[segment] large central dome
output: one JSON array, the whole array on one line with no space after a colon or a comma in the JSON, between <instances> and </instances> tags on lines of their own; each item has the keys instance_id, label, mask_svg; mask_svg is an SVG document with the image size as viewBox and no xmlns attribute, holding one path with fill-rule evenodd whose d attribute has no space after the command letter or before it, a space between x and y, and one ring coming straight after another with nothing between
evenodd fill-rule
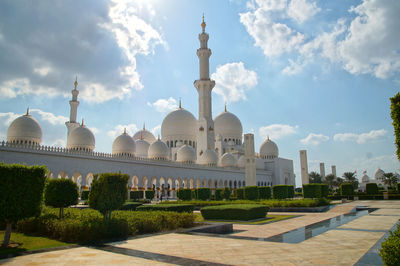
<instances>
[{"instance_id":1,"label":"large central dome","mask_svg":"<svg viewBox=\"0 0 400 266\"><path fill-rule=\"evenodd\" d=\"M221 135L223 140L225 141L234 140L232 141L241 140L242 138L242 131L243 131L241 122L240 121L237 117L237 116L230 112L226 111L225 111L216 116L214 119L215 134L216 136ZM237 143L235 144L239 144L241 143Z\"/></svg>"},{"instance_id":2,"label":"large central dome","mask_svg":"<svg viewBox=\"0 0 400 266\"><path fill-rule=\"evenodd\" d=\"M7 141L9 142L22 144L22 143L38 145L42 142L42 131L40 126L36 119L29 115L29 111L27 111L26 115L21 116L14 120L11 124L8 129L7 136Z\"/></svg>"},{"instance_id":3,"label":"large central dome","mask_svg":"<svg viewBox=\"0 0 400 266\"><path fill-rule=\"evenodd\" d=\"M164 119L162 123L161 130L162 140L167 143L168 147L175 147L175 142L181 141L191 146L196 146L192 144L196 141L196 133L197 121L195 117L188 111L180 107L180 108L169 113Z\"/></svg>"}]
</instances>

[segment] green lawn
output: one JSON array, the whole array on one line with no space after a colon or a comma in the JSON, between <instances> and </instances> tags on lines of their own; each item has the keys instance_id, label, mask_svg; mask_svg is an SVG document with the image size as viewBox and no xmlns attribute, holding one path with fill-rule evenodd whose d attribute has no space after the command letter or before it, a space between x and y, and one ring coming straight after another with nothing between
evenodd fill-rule
<instances>
[{"instance_id":1,"label":"green lawn","mask_svg":"<svg viewBox=\"0 0 400 266\"><path fill-rule=\"evenodd\" d=\"M202 217L201 213L195 213L197 222L214 222L227 223L227 222L235 224L245 224L252 225L265 224L295 217L298 215L267 215L266 218L257 220L258 221L247 221L227 220L206 220Z\"/></svg>"},{"instance_id":2,"label":"green lawn","mask_svg":"<svg viewBox=\"0 0 400 266\"><path fill-rule=\"evenodd\" d=\"M22 233L18 233L12 232L11 237L10 243L15 243L22 244L17 247L9 248L0 248L0 255L7 254L12 254L19 253L25 251L41 249L46 248L64 246L71 245L71 243L66 243L59 241L47 238L28 235ZM4 236L4 231L0 231L0 242L2 243Z\"/></svg>"}]
</instances>

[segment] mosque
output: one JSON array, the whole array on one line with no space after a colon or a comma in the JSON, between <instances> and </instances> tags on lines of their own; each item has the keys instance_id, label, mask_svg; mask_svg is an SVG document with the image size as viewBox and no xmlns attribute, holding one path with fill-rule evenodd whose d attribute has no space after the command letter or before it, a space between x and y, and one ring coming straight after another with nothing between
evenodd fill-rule
<instances>
[{"instance_id":1,"label":"mosque","mask_svg":"<svg viewBox=\"0 0 400 266\"><path fill-rule=\"evenodd\" d=\"M211 93L216 83L209 77L209 59L212 51L208 48L209 35L205 31L206 24L203 17L202 32L198 35L200 47L197 51L200 78L193 83L198 93L198 119L191 113L183 108L179 101L179 108L169 113L162 122L161 135L157 138L144 127L132 136L125 131L113 141L111 154L95 151L95 136L85 124L76 122L79 103L78 98L79 93L77 80L75 80L70 107L70 120L65 123L67 128L67 144L65 148L45 146L41 145L42 137L41 127L36 119L29 114L29 108L26 114L15 119L8 128L7 141L0 142L0 161L7 163L25 163L29 165L43 164L47 166L50 178L71 178L82 188L90 188L94 173L109 172L120 172L130 175L129 187L133 190L161 189L171 191L173 196L177 188L196 188L200 187L219 188L225 187L236 188L252 185L270 185L286 184L295 185L295 178L292 160L279 157L279 149L275 142L268 138L262 143L258 153L254 152L254 134L244 134L241 122L237 116L226 110L212 118L212 108Z\"/></svg>"}]
</instances>

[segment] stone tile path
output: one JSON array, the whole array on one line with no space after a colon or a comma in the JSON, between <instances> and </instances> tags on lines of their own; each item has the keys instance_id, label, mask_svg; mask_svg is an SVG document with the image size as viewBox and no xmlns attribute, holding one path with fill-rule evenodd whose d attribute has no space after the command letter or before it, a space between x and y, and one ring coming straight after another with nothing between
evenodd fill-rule
<instances>
[{"instance_id":1,"label":"stone tile path","mask_svg":"<svg viewBox=\"0 0 400 266\"><path fill-rule=\"evenodd\" d=\"M102 265L119 264L142 265L153 264L166 265L170 264L179 265L353 265L381 239L385 232L394 226L400 217L400 201L357 201L340 205L325 213L299 213L299 217L274 223L262 225L234 225L234 230L243 230L234 235L257 237L268 237L289 231L350 212L356 206L367 206L380 209L368 215L360 217L348 223L303 241L295 244L259 241L179 233L158 234L146 237L136 238L100 247L84 247L22 256L6 260L0 260L0 264L11 265Z\"/></svg>"}]
</instances>

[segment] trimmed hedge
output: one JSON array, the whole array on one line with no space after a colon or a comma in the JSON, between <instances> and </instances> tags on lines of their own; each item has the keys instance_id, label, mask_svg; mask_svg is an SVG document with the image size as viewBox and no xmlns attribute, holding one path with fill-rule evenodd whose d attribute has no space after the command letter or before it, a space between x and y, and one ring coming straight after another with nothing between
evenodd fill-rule
<instances>
[{"instance_id":1,"label":"trimmed hedge","mask_svg":"<svg viewBox=\"0 0 400 266\"><path fill-rule=\"evenodd\" d=\"M287 185L276 185L272 187L273 194L273 198L276 199L284 199L288 198L288 189Z\"/></svg>"},{"instance_id":2,"label":"trimmed hedge","mask_svg":"<svg viewBox=\"0 0 400 266\"><path fill-rule=\"evenodd\" d=\"M146 190L145 193L145 198L149 200L152 200L153 199L155 195L155 191L151 190Z\"/></svg>"},{"instance_id":3,"label":"trimmed hedge","mask_svg":"<svg viewBox=\"0 0 400 266\"><path fill-rule=\"evenodd\" d=\"M78 201L79 194L78 187L71 179L61 178L63 179L54 179L48 180L45 186L44 193L44 201L46 206L52 206L50 207L60 208L59 217L63 219L63 209L72 205L77 205Z\"/></svg>"},{"instance_id":4,"label":"trimmed hedge","mask_svg":"<svg viewBox=\"0 0 400 266\"><path fill-rule=\"evenodd\" d=\"M88 190L83 190L81 193L81 200L88 200L89 194L90 191Z\"/></svg>"},{"instance_id":5,"label":"trimmed hedge","mask_svg":"<svg viewBox=\"0 0 400 266\"><path fill-rule=\"evenodd\" d=\"M137 211L170 211L182 213L183 212L187 212L192 213L194 209L194 205L188 204L159 204L155 205L143 205L136 208Z\"/></svg>"},{"instance_id":6,"label":"trimmed hedge","mask_svg":"<svg viewBox=\"0 0 400 266\"><path fill-rule=\"evenodd\" d=\"M294 198L295 194L294 187L293 185L287 185L288 194L288 198L292 198L290 199Z\"/></svg>"},{"instance_id":7,"label":"trimmed hedge","mask_svg":"<svg viewBox=\"0 0 400 266\"><path fill-rule=\"evenodd\" d=\"M239 188L235 189L235 191L237 199L241 200L245 199L244 196L244 188Z\"/></svg>"},{"instance_id":8,"label":"trimmed hedge","mask_svg":"<svg viewBox=\"0 0 400 266\"><path fill-rule=\"evenodd\" d=\"M311 184L304 184L303 187L303 197L306 198L327 198L329 194L329 189L327 184L313 183Z\"/></svg>"},{"instance_id":9,"label":"trimmed hedge","mask_svg":"<svg viewBox=\"0 0 400 266\"><path fill-rule=\"evenodd\" d=\"M139 206L143 205L143 203L137 202L127 202L118 210L132 210L132 211L136 210Z\"/></svg>"},{"instance_id":10,"label":"trimmed hedge","mask_svg":"<svg viewBox=\"0 0 400 266\"><path fill-rule=\"evenodd\" d=\"M231 195L231 189L229 187L225 187L223 191L223 197L225 200L229 200Z\"/></svg>"},{"instance_id":11,"label":"trimmed hedge","mask_svg":"<svg viewBox=\"0 0 400 266\"><path fill-rule=\"evenodd\" d=\"M366 186L366 193L370 195L374 194L378 194L379 192L379 191L378 187L376 183L367 183Z\"/></svg>"},{"instance_id":12,"label":"trimmed hedge","mask_svg":"<svg viewBox=\"0 0 400 266\"><path fill-rule=\"evenodd\" d=\"M354 188L352 183L342 183L340 187L340 194L343 196L353 196L354 194Z\"/></svg>"},{"instance_id":13,"label":"trimmed hedge","mask_svg":"<svg viewBox=\"0 0 400 266\"><path fill-rule=\"evenodd\" d=\"M142 190L138 190L136 191L130 191L130 200L140 200L144 198L144 191Z\"/></svg>"},{"instance_id":14,"label":"trimmed hedge","mask_svg":"<svg viewBox=\"0 0 400 266\"><path fill-rule=\"evenodd\" d=\"M390 234L381 245L381 249L379 251L380 256L381 256L384 263L384 265L400 265L400 226L398 225L395 231L390 231Z\"/></svg>"},{"instance_id":15,"label":"trimmed hedge","mask_svg":"<svg viewBox=\"0 0 400 266\"><path fill-rule=\"evenodd\" d=\"M223 195L224 189L216 189L215 192L215 200L219 200L218 201L223 199L224 198Z\"/></svg>"},{"instance_id":16,"label":"trimmed hedge","mask_svg":"<svg viewBox=\"0 0 400 266\"><path fill-rule=\"evenodd\" d=\"M400 195L400 183L398 183L397 186L397 191Z\"/></svg>"},{"instance_id":17,"label":"trimmed hedge","mask_svg":"<svg viewBox=\"0 0 400 266\"><path fill-rule=\"evenodd\" d=\"M204 219L208 220L212 219L235 220L244 220L246 221L261 218L265 218L270 207L264 205L252 204L232 204L234 205L229 205L213 206L205 207L201 209L201 213Z\"/></svg>"},{"instance_id":18,"label":"trimmed hedge","mask_svg":"<svg viewBox=\"0 0 400 266\"><path fill-rule=\"evenodd\" d=\"M269 186L260 186L259 188L258 186L259 199L270 199L271 197L271 187Z\"/></svg>"},{"instance_id":19,"label":"trimmed hedge","mask_svg":"<svg viewBox=\"0 0 400 266\"><path fill-rule=\"evenodd\" d=\"M247 200L258 200L259 196L258 190L257 186L246 186L244 189L244 198Z\"/></svg>"},{"instance_id":20,"label":"trimmed hedge","mask_svg":"<svg viewBox=\"0 0 400 266\"><path fill-rule=\"evenodd\" d=\"M192 198L192 190L190 189L178 189L177 194L177 198L180 200L191 200Z\"/></svg>"},{"instance_id":21,"label":"trimmed hedge","mask_svg":"<svg viewBox=\"0 0 400 266\"><path fill-rule=\"evenodd\" d=\"M211 192L210 188L197 188L196 190L195 188L195 193L197 201L198 200L207 200L211 198Z\"/></svg>"}]
</instances>

